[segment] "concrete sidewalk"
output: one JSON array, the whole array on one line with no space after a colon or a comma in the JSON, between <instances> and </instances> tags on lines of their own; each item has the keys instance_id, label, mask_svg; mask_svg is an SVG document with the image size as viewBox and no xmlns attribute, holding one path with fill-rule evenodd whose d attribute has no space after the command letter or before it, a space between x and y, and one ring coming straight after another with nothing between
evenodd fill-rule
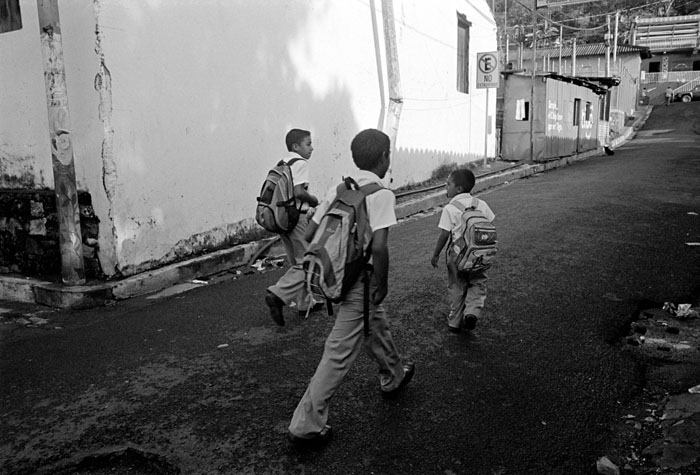
<instances>
[{"instance_id":1,"label":"concrete sidewalk","mask_svg":"<svg viewBox=\"0 0 700 475\"><path fill-rule=\"evenodd\" d=\"M100 282L90 285L70 286L28 277L0 276L0 300L16 302L41 304L56 308L86 308L104 305L112 301L126 299L159 291L175 285L214 275L231 269L248 265L253 258L264 250L274 255L283 255L282 247L276 244L277 237L257 241L214 252L115 281ZM477 182L473 192L477 193L509 182L564 166L593 157L604 155L603 148L585 153L535 164L521 164L498 161L476 167ZM412 198L398 199L396 211L399 220L428 209L440 206L445 202L444 188L435 191L417 194ZM611 142L611 148L616 148L633 138L635 133L645 122L652 110L652 105L635 113L636 120Z\"/></svg>"}]
</instances>

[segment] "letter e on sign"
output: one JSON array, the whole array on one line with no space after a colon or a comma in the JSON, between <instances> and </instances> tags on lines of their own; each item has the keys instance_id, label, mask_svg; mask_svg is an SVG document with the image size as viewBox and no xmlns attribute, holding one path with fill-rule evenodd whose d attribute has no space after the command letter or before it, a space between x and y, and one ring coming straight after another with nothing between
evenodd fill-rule
<instances>
[{"instance_id":1,"label":"letter e on sign","mask_svg":"<svg viewBox=\"0 0 700 475\"><path fill-rule=\"evenodd\" d=\"M477 76L476 87L477 89L490 88L497 88L499 83L499 69L498 52L486 52L484 53L477 53Z\"/></svg>"}]
</instances>

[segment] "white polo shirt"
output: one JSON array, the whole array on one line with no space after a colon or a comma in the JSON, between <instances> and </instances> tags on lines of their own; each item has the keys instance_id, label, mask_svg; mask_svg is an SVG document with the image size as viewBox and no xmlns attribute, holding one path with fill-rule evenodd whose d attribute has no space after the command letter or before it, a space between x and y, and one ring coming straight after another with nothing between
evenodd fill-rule
<instances>
[{"instance_id":1,"label":"white polo shirt","mask_svg":"<svg viewBox=\"0 0 700 475\"><path fill-rule=\"evenodd\" d=\"M291 164L290 168L292 173L292 177L294 185L306 185L308 190L309 178L309 172L308 161L295 152L290 152L290 156L281 160L286 163L295 158L302 158ZM296 206L301 209L304 210L309 208L308 203L302 202L298 199L296 199Z\"/></svg>"},{"instance_id":2,"label":"white polo shirt","mask_svg":"<svg viewBox=\"0 0 700 475\"><path fill-rule=\"evenodd\" d=\"M395 211L395 196L391 190L384 188L373 193L366 197L366 204L370 227L373 232L395 225L397 222ZM317 208L312 220L318 225L336 196L337 189L337 185L329 189L324 198ZM360 187L372 183L376 183L381 185L381 179L374 173L364 170L359 170L353 174L352 177Z\"/></svg>"},{"instance_id":3,"label":"white polo shirt","mask_svg":"<svg viewBox=\"0 0 700 475\"><path fill-rule=\"evenodd\" d=\"M463 231L462 229L461 212L453 203L457 201L461 202L466 208L474 207L483 213L486 218L491 222L496 217L487 204L483 201L473 197L468 193L462 193L453 197L447 205L443 208L438 227L452 233L452 239L458 239L461 235Z\"/></svg>"}]
</instances>

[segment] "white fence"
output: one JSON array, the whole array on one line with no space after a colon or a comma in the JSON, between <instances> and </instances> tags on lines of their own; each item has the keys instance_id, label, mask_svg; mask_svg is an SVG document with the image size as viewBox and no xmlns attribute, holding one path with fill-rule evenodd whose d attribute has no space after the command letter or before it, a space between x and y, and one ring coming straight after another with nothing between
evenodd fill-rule
<instances>
[{"instance_id":1,"label":"white fence","mask_svg":"<svg viewBox=\"0 0 700 475\"><path fill-rule=\"evenodd\" d=\"M700 71L680 71L682 72L648 73L643 74L642 83L645 84L665 82L674 82L685 83L700 78Z\"/></svg>"}]
</instances>

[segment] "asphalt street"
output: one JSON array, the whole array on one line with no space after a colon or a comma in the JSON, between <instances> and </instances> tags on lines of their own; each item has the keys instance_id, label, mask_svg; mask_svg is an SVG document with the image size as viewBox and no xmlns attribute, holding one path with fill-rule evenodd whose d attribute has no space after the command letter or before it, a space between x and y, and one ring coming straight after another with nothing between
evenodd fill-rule
<instances>
[{"instance_id":1,"label":"asphalt street","mask_svg":"<svg viewBox=\"0 0 700 475\"><path fill-rule=\"evenodd\" d=\"M380 398L375 366L362 354L330 404L334 439L320 452L300 453L289 447L284 436L291 414L315 368L332 321L321 311L305 319L288 310L286 328L273 325L263 301L265 289L279 278L283 269L226 274L182 293L168 292L155 298L141 297L93 310L48 312L48 325L3 329L0 350L0 473L362 474L583 475L596 473L595 463L614 443L613 425L642 392L645 381L638 365L617 343L629 329L630 317L644 301L697 301L700 296L700 247L687 244L700 241L700 103L656 107L642 131L612 156L604 155L497 187L479 195L494 210L499 234L499 261L489 273L489 294L483 317L472 334L454 335L446 331L446 275L444 264L433 270L429 261L437 236L438 209L407 219L390 231L390 289L386 304L398 349L417 366L416 376L399 399L390 401ZM151 463L120 472L79 472L76 463L89 455L112 453L128 447Z\"/></svg>"}]
</instances>

